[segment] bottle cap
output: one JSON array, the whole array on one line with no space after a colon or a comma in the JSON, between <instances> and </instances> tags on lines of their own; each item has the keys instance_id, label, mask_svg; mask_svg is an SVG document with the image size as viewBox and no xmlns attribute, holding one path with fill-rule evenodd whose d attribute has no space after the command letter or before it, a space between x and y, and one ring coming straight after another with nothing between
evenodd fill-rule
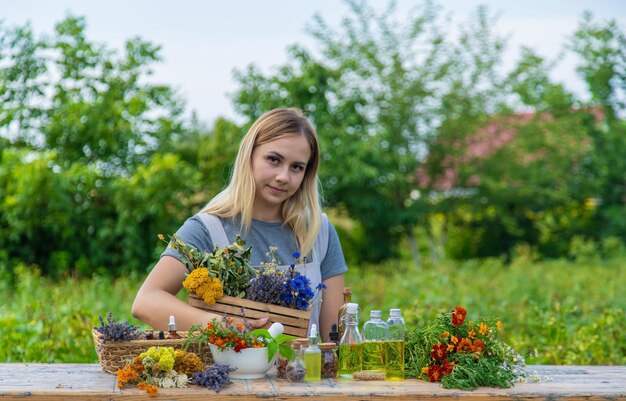
<instances>
[{"instance_id":1,"label":"bottle cap","mask_svg":"<svg viewBox=\"0 0 626 401\"><path fill-rule=\"evenodd\" d=\"M172 331L176 330L175 317L172 315L170 315L169 318L168 330L171 331Z\"/></svg>"},{"instance_id":2,"label":"bottle cap","mask_svg":"<svg viewBox=\"0 0 626 401\"><path fill-rule=\"evenodd\" d=\"M274 322L268 329L269 332L272 337L275 338L284 332L284 326L279 322Z\"/></svg>"},{"instance_id":3,"label":"bottle cap","mask_svg":"<svg viewBox=\"0 0 626 401\"><path fill-rule=\"evenodd\" d=\"M390 317L401 317L401 309L393 308L395 309L390 309Z\"/></svg>"},{"instance_id":4,"label":"bottle cap","mask_svg":"<svg viewBox=\"0 0 626 401\"><path fill-rule=\"evenodd\" d=\"M346 306L346 313L357 313L358 311L358 304L356 303L347 303Z\"/></svg>"},{"instance_id":5,"label":"bottle cap","mask_svg":"<svg viewBox=\"0 0 626 401\"><path fill-rule=\"evenodd\" d=\"M382 315L380 310L371 310L370 312L370 316L371 318L375 318L380 319Z\"/></svg>"}]
</instances>

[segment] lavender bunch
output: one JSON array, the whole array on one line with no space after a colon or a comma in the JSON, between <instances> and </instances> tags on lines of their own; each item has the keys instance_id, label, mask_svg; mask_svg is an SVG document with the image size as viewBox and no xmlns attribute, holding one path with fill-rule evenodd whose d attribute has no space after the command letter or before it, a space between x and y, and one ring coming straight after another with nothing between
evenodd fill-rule
<instances>
[{"instance_id":1,"label":"lavender bunch","mask_svg":"<svg viewBox=\"0 0 626 401\"><path fill-rule=\"evenodd\" d=\"M249 300L266 303L275 303L280 297L284 290L284 283L283 274L272 269L273 268L263 267L258 276L251 280L246 296Z\"/></svg>"},{"instance_id":2,"label":"lavender bunch","mask_svg":"<svg viewBox=\"0 0 626 401\"><path fill-rule=\"evenodd\" d=\"M102 334L102 343L100 348L104 345L106 341L127 341L139 339L144 337L144 334L139 327L128 323L128 321L118 322L113 316L110 311L107 315L107 321L106 325L101 315L98 315L101 325L95 327L95 330Z\"/></svg>"},{"instance_id":3,"label":"lavender bunch","mask_svg":"<svg viewBox=\"0 0 626 401\"><path fill-rule=\"evenodd\" d=\"M280 262L276 254L278 248L270 246L269 251L266 255L270 261L268 262L261 262L261 267L258 275L250 281L250 286L247 290L246 294L246 298L255 301L259 302L277 304L284 290L284 281L283 272L276 270Z\"/></svg>"},{"instance_id":4,"label":"lavender bunch","mask_svg":"<svg viewBox=\"0 0 626 401\"><path fill-rule=\"evenodd\" d=\"M196 384L204 386L217 392L219 392L222 388L232 384L229 374L229 372L236 370L228 365L217 364L213 364L204 371L194 373L193 378Z\"/></svg>"}]
</instances>

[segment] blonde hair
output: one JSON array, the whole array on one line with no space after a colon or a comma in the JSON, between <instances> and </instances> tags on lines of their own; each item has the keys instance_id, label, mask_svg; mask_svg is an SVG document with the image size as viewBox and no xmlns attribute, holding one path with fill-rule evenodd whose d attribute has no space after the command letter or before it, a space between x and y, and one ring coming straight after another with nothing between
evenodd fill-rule
<instances>
[{"instance_id":1,"label":"blonde hair","mask_svg":"<svg viewBox=\"0 0 626 401\"><path fill-rule=\"evenodd\" d=\"M311 251L321 226L321 211L319 183L317 173L319 162L319 145L316 131L300 110L295 108L279 108L267 112L257 119L248 131L240 144L230 182L227 187L214 197L205 207L202 212L226 218L240 215L242 231L247 232L251 226L253 205L255 197L255 185L252 168L252 153L257 146L276 140L287 135L303 135L307 140L311 149L311 156L307 164L303 180L296 193L284 202L282 208L283 223L291 228L294 234L302 255L306 255Z\"/></svg>"}]
</instances>

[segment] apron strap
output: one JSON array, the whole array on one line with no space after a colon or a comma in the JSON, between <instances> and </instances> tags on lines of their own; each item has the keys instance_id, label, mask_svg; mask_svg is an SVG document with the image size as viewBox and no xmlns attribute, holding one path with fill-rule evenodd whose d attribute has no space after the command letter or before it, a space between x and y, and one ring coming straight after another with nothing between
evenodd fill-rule
<instances>
[{"instance_id":1,"label":"apron strap","mask_svg":"<svg viewBox=\"0 0 626 401\"><path fill-rule=\"evenodd\" d=\"M321 214L322 218L320 231L314 245L314 261L321 265L322 262L326 255L328 247L329 239L329 229L328 224L329 224L327 215L324 213Z\"/></svg>"},{"instance_id":2,"label":"apron strap","mask_svg":"<svg viewBox=\"0 0 626 401\"><path fill-rule=\"evenodd\" d=\"M205 225L209 233L214 247L226 248L229 244L229 242L222 224L220 220L217 216L211 214L205 213L198 213L198 215L202 221Z\"/></svg>"}]
</instances>

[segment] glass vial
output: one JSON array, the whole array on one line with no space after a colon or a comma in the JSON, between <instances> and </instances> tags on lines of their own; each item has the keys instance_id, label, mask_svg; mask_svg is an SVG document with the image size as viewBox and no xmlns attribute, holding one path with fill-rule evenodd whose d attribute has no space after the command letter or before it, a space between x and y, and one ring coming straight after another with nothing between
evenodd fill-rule
<instances>
[{"instance_id":1,"label":"glass vial","mask_svg":"<svg viewBox=\"0 0 626 401\"><path fill-rule=\"evenodd\" d=\"M336 378L337 376L338 367L337 344L333 342L329 342L320 344L321 356L321 363L322 365L321 370L321 374L322 378Z\"/></svg>"},{"instance_id":2,"label":"glass vial","mask_svg":"<svg viewBox=\"0 0 626 401\"><path fill-rule=\"evenodd\" d=\"M286 367L285 375L288 380L294 382L299 382L303 381L305 377L306 371L303 360L303 349L299 343L293 343L292 346L295 355L293 360L289 361Z\"/></svg>"},{"instance_id":3,"label":"glass vial","mask_svg":"<svg viewBox=\"0 0 626 401\"><path fill-rule=\"evenodd\" d=\"M183 337L177 333L176 328L175 317L172 315L170 315L169 318L168 330L168 334L166 336L167 339L179 339Z\"/></svg>"},{"instance_id":4,"label":"glass vial","mask_svg":"<svg viewBox=\"0 0 626 401\"><path fill-rule=\"evenodd\" d=\"M387 321L389 332L389 336L387 341L385 341L385 380L404 380L405 334L405 324L400 309L390 309L389 317Z\"/></svg>"},{"instance_id":5,"label":"glass vial","mask_svg":"<svg viewBox=\"0 0 626 401\"><path fill-rule=\"evenodd\" d=\"M319 347L319 343L317 328L316 324L312 324L309 337L308 347L304 351L304 365L306 370L305 381L310 382L321 381L321 351Z\"/></svg>"}]
</instances>

